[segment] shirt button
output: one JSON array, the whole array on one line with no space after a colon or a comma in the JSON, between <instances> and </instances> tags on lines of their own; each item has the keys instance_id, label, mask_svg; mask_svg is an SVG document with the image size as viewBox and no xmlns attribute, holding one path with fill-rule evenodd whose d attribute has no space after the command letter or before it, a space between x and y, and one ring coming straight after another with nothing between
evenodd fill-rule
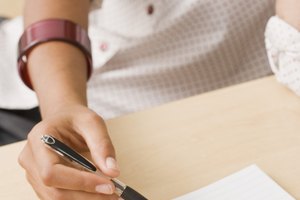
<instances>
[{"instance_id":1,"label":"shirt button","mask_svg":"<svg viewBox=\"0 0 300 200\"><path fill-rule=\"evenodd\" d=\"M108 43L107 42L104 42L100 43L99 49L103 52L107 51L108 49Z\"/></svg>"},{"instance_id":2,"label":"shirt button","mask_svg":"<svg viewBox=\"0 0 300 200\"><path fill-rule=\"evenodd\" d=\"M154 7L151 3L149 6L148 4L147 11L148 15L152 15L154 12Z\"/></svg>"}]
</instances>

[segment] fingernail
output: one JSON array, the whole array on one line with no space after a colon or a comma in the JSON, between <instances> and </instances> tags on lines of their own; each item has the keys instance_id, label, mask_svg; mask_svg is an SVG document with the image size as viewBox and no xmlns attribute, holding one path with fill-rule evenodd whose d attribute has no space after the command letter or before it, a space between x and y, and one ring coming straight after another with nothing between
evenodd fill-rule
<instances>
[{"instance_id":1,"label":"fingernail","mask_svg":"<svg viewBox=\"0 0 300 200\"><path fill-rule=\"evenodd\" d=\"M118 200L125 200L122 198L118 198Z\"/></svg>"},{"instance_id":2,"label":"fingernail","mask_svg":"<svg viewBox=\"0 0 300 200\"><path fill-rule=\"evenodd\" d=\"M106 166L107 168L119 171L119 168L117 163L115 159L111 157L108 157L106 160Z\"/></svg>"},{"instance_id":3,"label":"fingernail","mask_svg":"<svg viewBox=\"0 0 300 200\"><path fill-rule=\"evenodd\" d=\"M96 188L95 188L98 193L108 194L112 194L113 193L113 189L111 185L107 184L103 184L101 185L97 185Z\"/></svg>"}]
</instances>

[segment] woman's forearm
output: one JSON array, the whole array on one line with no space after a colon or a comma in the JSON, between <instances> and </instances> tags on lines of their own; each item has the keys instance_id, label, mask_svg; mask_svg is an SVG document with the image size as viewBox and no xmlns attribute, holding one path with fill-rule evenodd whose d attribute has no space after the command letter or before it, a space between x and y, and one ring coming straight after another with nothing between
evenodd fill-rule
<instances>
[{"instance_id":1,"label":"woman's forearm","mask_svg":"<svg viewBox=\"0 0 300 200\"><path fill-rule=\"evenodd\" d=\"M277 0L276 3L276 14L281 18L291 25L296 28L300 31L300 0Z\"/></svg>"},{"instance_id":2,"label":"woman's forearm","mask_svg":"<svg viewBox=\"0 0 300 200\"><path fill-rule=\"evenodd\" d=\"M87 65L86 60L82 52L72 45L61 42L49 42L37 46L30 54L28 62L28 69L34 89L36 92L39 100L42 116L45 117L55 112L62 107L73 104L87 105L86 97ZM79 24L86 29L88 25L89 0L26 0L24 11L24 15L25 27L35 22L40 20L52 18L67 19Z\"/></svg>"}]
</instances>

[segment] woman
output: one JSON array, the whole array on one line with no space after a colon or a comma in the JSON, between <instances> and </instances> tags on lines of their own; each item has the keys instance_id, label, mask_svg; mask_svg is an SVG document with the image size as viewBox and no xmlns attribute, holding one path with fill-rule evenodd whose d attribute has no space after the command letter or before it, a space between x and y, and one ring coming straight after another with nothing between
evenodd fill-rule
<instances>
[{"instance_id":1,"label":"woman","mask_svg":"<svg viewBox=\"0 0 300 200\"><path fill-rule=\"evenodd\" d=\"M146 1L121 1L115 0L103 1L101 8L97 7L87 20L91 2L87 0L62 1L58 0L26 0L24 13L25 27L29 27L34 23L53 18L72 21L86 30L90 22L89 31L92 43L94 72L87 89L88 65L85 55L80 49L63 42L52 41L37 46L30 52L27 68L32 86L37 95L43 120L29 134L27 143L19 158L19 162L25 170L29 181L41 199L119 199L113 193L115 189L113 185L108 179L91 174L75 170L64 165L58 157L47 150L40 141L41 134L49 133L75 147L81 152L90 151L94 161L102 172L109 177L117 177L120 172L116 161L114 149L108 134L102 116L106 119L166 102L270 74L263 44L263 34L267 19L273 15L273 1L256 0L251 2L222 0L212 2L203 0L179 1L157 1L153 3ZM277 13L291 25L298 26L299 18L298 13L300 2L296 0L277 0Z\"/></svg>"}]
</instances>

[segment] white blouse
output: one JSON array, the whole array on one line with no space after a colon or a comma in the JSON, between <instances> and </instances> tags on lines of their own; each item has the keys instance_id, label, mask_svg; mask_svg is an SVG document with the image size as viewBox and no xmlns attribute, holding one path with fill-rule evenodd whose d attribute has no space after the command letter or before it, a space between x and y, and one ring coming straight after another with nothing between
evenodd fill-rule
<instances>
[{"instance_id":1,"label":"white blouse","mask_svg":"<svg viewBox=\"0 0 300 200\"><path fill-rule=\"evenodd\" d=\"M264 44L264 32L267 21L274 13L274 0L254 0L250 1L240 0L183 0L159 0L155 1L145 0L104 0L102 5L98 4L90 14L89 34L92 42L92 49L94 72L88 84L88 94L89 106L106 119L187 97L234 84L262 77L271 74ZM22 31L22 21L20 17L0 25L0 107L15 109L24 109L34 107L38 104L35 94L24 86L17 75L16 64L16 47L17 41Z\"/></svg>"}]
</instances>

